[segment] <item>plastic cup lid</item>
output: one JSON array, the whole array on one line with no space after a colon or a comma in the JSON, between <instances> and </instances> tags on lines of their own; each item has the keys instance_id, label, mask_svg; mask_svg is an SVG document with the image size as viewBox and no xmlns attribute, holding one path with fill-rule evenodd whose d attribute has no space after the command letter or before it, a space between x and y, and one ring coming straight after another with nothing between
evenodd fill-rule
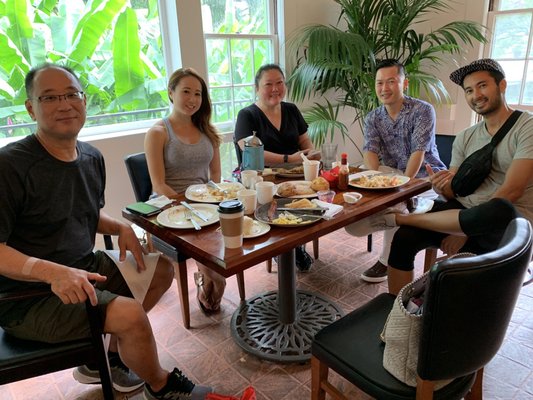
<instances>
[{"instance_id":1,"label":"plastic cup lid","mask_svg":"<svg viewBox=\"0 0 533 400\"><path fill-rule=\"evenodd\" d=\"M227 201L223 201L219 204L218 211L218 212L225 213L237 213L245 209L242 202L238 200L225 200Z\"/></svg>"}]
</instances>

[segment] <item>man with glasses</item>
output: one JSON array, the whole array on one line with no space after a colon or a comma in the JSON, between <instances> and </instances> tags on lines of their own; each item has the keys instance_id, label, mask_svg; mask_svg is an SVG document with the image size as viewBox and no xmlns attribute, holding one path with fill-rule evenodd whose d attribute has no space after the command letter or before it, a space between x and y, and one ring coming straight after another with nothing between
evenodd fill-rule
<instances>
[{"instance_id":1,"label":"man with glasses","mask_svg":"<svg viewBox=\"0 0 533 400\"><path fill-rule=\"evenodd\" d=\"M203 399L210 388L195 385L176 368L171 373L161 367L153 334L146 312L154 306L171 284L173 277L173 266L163 258L143 259L143 249L130 226L104 213L105 165L101 153L89 144L76 140L86 120L86 99L78 79L70 68L46 63L30 71L26 77L26 109L37 125L35 133L0 149L0 292L48 285L53 293L44 299L11 302L0 307L0 325L12 336L53 343L73 340L90 336L84 301L88 299L101 310L105 332L111 334L110 361L114 388L120 391L131 391L145 384L144 394L145 399L177 398ZM119 267L104 251L93 252L96 233L117 235L120 252ZM100 377L93 366L81 366L74 371L75 378L84 383L98 383ZM144 288L140 292L131 285L134 279ZM125 262L128 256L135 261L129 264Z\"/></svg>"}]
</instances>

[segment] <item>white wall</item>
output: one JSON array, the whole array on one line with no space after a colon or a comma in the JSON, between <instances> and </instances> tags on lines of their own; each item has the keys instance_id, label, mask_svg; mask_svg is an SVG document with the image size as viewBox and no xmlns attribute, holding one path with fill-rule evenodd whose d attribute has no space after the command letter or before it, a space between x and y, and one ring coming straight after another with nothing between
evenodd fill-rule
<instances>
[{"instance_id":1,"label":"white wall","mask_svg":"<svg viewBox=\"0 0 533 400\"><path fill-rule=\"evenodd\" d=\"M103 154L106 160L107 172L106 210L111 216L120 217L122 208L127 204L134 201L134 197L124 164L123 159L127 154L143 151L144 132L132 135L119 137L110 136L86 140L98 148ZM338 4L331 0L284 0L284 26L285 34L288 38L299 26L312 23L335 24L338 13ZM183 0L175 0L179 15L177 23L180 32L187 27L188 31L194 30L195 34L189 33L186 48L181 49L181 57L183 66L192 66L200 72L206 71L206 65L199 65L203 48L201 20L199 1ZM438 132L453 133L470 125L472 120L472 113L464 101L461 88L446 84L454 101L454 107L441 107L438 111ZM455 11L441 17L437 20L430 20L428 28L440 26L452 20L463 19L474 20L483 23L488 0L471 0L467 2L452 2ZM339 149L347 150L351 164L362 159L351 144L345 147L340 137L338 137ZM448 82L449 73L455 69L455 65L446 65L441 69L442 73L441 80ZM480 57L482 52L478 47L469 53L467 58L468 62ZM357 137L362 145L361 134L357 126L350 126L351 137ZM353 118L350 112L345 112L340 117L349 126Z\"/></svg>"}]
</instances>

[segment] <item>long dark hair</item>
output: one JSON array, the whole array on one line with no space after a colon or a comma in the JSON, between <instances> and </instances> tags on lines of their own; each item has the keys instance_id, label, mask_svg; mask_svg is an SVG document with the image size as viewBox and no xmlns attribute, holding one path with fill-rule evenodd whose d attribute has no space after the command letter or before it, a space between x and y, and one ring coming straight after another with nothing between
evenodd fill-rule
<instances>
[{"instance_id":1,"label":"long dark hair","mask_svg":"<svg viewBox=\"0 0 533 400\"><path fill-rule=\"evenodd\" d=\"M169 80L168 87L168 91L174 91L180 80L187 76L191 76L197 79L201 83L202 91L202 101L199 110L192 115L191 119L194 125L209 138L214 147L219 147L221 143L221 139L211 121L212 108L207 86L203 78L192 68L180 68L172 73ZM169 94L169 98L172 104L173 102Z\"/></svg>"}]
</instances>

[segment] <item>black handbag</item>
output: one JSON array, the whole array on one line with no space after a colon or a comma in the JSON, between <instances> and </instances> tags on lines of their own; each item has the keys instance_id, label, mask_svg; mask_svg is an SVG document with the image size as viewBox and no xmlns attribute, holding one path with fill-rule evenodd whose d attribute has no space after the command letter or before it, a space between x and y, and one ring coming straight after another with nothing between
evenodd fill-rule
<instances>
[{"instance_id":1,"label":"black handbag","mask_svg":"<svg viewBox=\"0 0 533 400\"><path fill-rule=\"evenodd\" d=\"M483 182L490 173L492 166L492 155L494 150L512 127L520 116L522 112L516 109L498 131L487 145L476 151L467 157L460 166L452 180L451 185L453 191L456 196L466 196L474 192Z\"/></svg>"}]
</instances>

